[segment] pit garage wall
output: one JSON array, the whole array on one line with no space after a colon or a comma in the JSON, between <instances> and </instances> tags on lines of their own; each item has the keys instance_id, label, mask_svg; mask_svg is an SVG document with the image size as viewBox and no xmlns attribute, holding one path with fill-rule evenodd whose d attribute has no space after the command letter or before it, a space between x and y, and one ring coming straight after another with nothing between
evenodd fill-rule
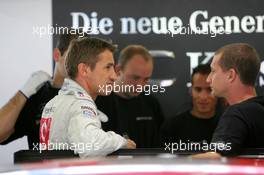
<instances>
[{"instance_id":1,"label":"pit garage wall","mask_svg":"<svg viewBox=\"0 0 264 175\"><path fill-rule=\"evenodd\" d=\"M2 107L15 93L26 81L32 72L38 70L43 70L51 74L52 72L52 36L46 35L41 37L33 33L34 27L43 26L51 23L51 0L41 0L37 1L33 0L0 0L0 22L1 20L0 35L1 40L0 47L0 54L1 52L0 61L0 79L1 83L0 94L0 106ZM27 145L26 136L5 146L0 146L0 166L13 163L13 152L22 149L27 149Z\"/></svg>"},{"instance_id":2,"label":"pit garage wall","mask_svg":"<svg viewBox=\"0 0 264 175\"><path fill-rule=\"evenodd\" d=\"M164 50L171 51L175 54L175 59L167 58L155 58L155 66L153 78L164 79L176 78L176 82L173 86L166 88L165 93L154 93L160 100L167 118L184 109L190 102L187 85L190 80L190 74L193 68L199 64L209 62L215 50L223 45L236 42L247 42L255 47L263 60L264 56L263 42L264 36L264 1L260 0L244 0L240 1L218 0L199 0L195 1L181 0L153 0L149 1L135 0L88 0L84 1L80 0L71 1L57 0L53 2L53 22L54 30L59 30L59 27L67 26L74 27L81 27L85 30L104 38L111 38L115 44L117 43L120 50L129 44L141 44L152 50ZM257 85L264 87L264 62L262 62L262 67L260 76L257 81ZM263 88L258 91L263 94Z\"/></svg>"}]
</instances>

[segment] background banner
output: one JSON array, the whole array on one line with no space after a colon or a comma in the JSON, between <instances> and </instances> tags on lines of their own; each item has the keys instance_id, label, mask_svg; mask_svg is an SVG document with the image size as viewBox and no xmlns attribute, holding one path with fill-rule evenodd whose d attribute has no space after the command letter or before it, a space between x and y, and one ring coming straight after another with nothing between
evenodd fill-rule
<instances>
[{"instance_id":1,"label":"background banner","mask_svg":"<svg viewBox=\"0 0 264 175\"><path fill-rule=\"evenodd\" d=\"M162 82L167 84L165 93L155 93L154 95L158 97L164 110L165 115L169 117L184 110L190 103L190 97L188 93L188 86L192 69L198 65L210 62L215 50L222 46L230 43L243 42L249 43L255 47L263 60L264 56L263 42L264 38L264 1L260 0L236 0L232 1L226 0L198 0L194 1L186 0L153 0L149 1L135 0L77 0L73 1L65 0L52 0L53 32L58 33L61 27L82 27L84 31L90 32L96 36L110 39L119 46L119 51L126 46L130 44L141 44L151 50L155 58L155 66L153 75L153 79L158 80L163 79L176 80L170 87L168 82ZM264 79L264 61L261 63L261 73L257 79L258 93L263 95ZM53 44L56 42L56 37L54 37Z\"/></svg>"}]
</instances>

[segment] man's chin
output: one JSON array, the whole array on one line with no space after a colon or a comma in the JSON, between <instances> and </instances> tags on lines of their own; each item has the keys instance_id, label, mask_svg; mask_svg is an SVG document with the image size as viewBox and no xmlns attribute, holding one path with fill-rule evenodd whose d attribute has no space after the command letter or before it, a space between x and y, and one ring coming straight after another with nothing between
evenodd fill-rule
<instances>
[{"instance_id":1,"label":"man's chin","mask_svg":"<svg viewBox=\"0 0 264 175\"><path fill-rule=\"evenodd\" d=\"M210 112L211 110L207 108L200 108L197 110L201 113L204 113L205 114Z\"/></svg>"}]
</instances>

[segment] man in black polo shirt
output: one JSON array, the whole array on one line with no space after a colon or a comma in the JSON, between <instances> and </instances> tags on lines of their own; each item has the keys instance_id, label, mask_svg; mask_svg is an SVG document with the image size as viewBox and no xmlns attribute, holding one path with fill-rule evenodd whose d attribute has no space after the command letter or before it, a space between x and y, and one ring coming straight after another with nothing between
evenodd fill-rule
<instances>
[{"instance_id":1,"label":"man in black polo shirt","mask_svg":"<svg viewBox=\"0 0 264 175\"><path fill-rule=\"evenodd\" d=\"M53 54L55 63L54 75L52 79L46 72L40 71L33 73L26 83L15 95L9 102L0 109L0 140L1 144L6 144L23 136L27 136L28 140L28 144L30 149L35 149L38 147L39 139L39 123L42 113L42 111L47 102L51 99L57 94L63 83L66 75L64 63L67 50L71 40L78 38L80 36L87 36L87 34L79 30L72 29L60 35L55 49Z\"/></svg>"},{"instance_id":2,"label":"man in black polo shirt","mask_svg":"<svg viewBox=\"0 0 264 175\"><path fill-rule=\"evenodd\" d=\"M118 78L114 85L115 86L120 88L119 90L115 89L109 96L101 97L102 96L97 97L96 102L98 109L105 113L108 117L108 122L102 124L103 129L107 131L112 130L119 134L130 138L136 142L138 148L154 148L160 146L159 130L163 120L163 116L159 102L151 95L147 95L143 92L139 90L145 88L152 74L153 68L153 58L145 47L138 45L130 45L121 51L116 70ZM137 92L134 87L139 87Z\"/></svg>"},{"instance_id":3,"label":"man in black polo shirt","mask_svg":"<svg viewBox=\"0 0 264 175\"><path fill-rule=\"evenodd\" d=\"M230 44L223 47L216 51L215 55L211 64L211 72L208 77L207 80L212 88L212 93L217 96L224 97L230 105L220 119L217 127L213 135L211 144L215 145L215 152L213 152L197 155L195 157L202 157L210 158L219 156L219 154L227 156L236 155L240 153L241 149L246 148L264 148L264 96L256 96L256 91L254 86L260 67L260 59L255 49L250 45L243 43L237 43L235 44Z\"/></svg>"}]
</instances>

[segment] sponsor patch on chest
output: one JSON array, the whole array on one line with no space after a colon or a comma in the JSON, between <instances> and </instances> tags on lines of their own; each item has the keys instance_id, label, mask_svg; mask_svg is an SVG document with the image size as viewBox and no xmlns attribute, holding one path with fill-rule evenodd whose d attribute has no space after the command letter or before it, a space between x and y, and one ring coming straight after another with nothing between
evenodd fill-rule
<instances>
[{"instance_id":1,"label":"sponsor patch on chest","mask_svg":"<svg viewBox=\"0 0 264 175\"><path fill-rule=\"evenodd\" d=\"M40 134L39 132L40 136L39 134L40 138L40 143L46 145L46 147L49 143L50 130L51 124L51 120L53 119L49 118L42 118L40 122Z\"/></svg>"}]
</instances>

